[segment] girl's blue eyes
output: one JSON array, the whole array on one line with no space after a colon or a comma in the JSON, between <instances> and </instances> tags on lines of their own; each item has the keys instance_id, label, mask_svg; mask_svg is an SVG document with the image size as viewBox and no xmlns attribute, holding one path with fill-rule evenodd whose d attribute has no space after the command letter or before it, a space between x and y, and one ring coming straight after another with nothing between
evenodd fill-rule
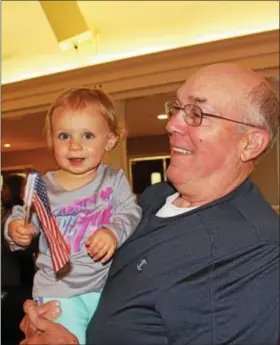
<instances>
[{"instance_id":1,"label":"girl's blue eyes","mask_svg":"<svg viewBox=\"0 0 280 345\"><path fill-rule=\"evenodd\" d=\"M69 135L66 133L60 133L58 136L59 139L64 140L65 140L69 138Z\"/></svg>"},{"instance_id":2,"label":"girl's blue eyes","mask_svg":"<svg viewBox=\"0 0 280 345\"><path fill-rule=\"evenodd\" d=\"M94 137L93 133L89 132L85 132L82 137L84 139L89 140L94 138ZM58 139L62 140L66 140L70 138L70 135L66 133L61 133L58 135Z\"/></svg>"},{"instance_id":3,"label":"girl's blue eyes","mask_svg":"<svg viewBox=\"0 0 280 345\"><path fill-rule=\"evenodd\" d=\"M90 139L94 138L94 136L91 132L88 132L84 133L83 137L86 139Z\"/></svg>"}]
</instances>

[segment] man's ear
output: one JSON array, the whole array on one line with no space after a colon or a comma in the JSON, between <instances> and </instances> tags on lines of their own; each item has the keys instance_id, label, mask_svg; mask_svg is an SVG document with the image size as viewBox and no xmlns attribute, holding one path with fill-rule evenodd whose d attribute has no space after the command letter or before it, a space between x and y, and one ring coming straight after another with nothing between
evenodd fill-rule
<instances>
[{"instance_id":1,"label":"man's ear","mask_svg":"<svg viewBox=\"0 0 280 345\"><path fill-rule=\"evenodd\" d=\"M117 138L115 134L111 133L108 135L107 142L105 147L105 151L110 151L116 146L117 142Z\"/></svg>"},{"instance_id":2,"label":"man's ear","mask_svg":"<svg viewBox=\"0 0 280 345\"><path fill-rule=\"evenodd\" d=\"M244 163L245 162L255 159L263 153L267 147L269 143L269 134L267 130L263 129L254 128L247 131L245 139L245 144L241 153L241 159Z\"/></svg>"}]
</instances>

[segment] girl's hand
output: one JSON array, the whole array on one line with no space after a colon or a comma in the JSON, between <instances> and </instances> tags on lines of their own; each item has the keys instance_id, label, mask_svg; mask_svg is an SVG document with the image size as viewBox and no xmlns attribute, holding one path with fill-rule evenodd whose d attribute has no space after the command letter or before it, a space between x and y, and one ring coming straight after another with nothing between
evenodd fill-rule
<instances>
[{"instance_id":1,"label":"girl's hand","mask_svg":"<svg viewBox=\"0 0 280 345\"><path fill-rule=\"evenodd\" d=\"M102 260L100 262L105 263L110 260L114 253L116 249L117 245L117 240L116 236L112 231L107 228L100 228L93 233L86 242L85 245L87 249L88 254L96 261Z\"/></svg>"},{"instance_id":2,"label":"girl's hand","mask_svg":"<svg viewBox=\"0 0 280 345\"><path fill-rule=\"evenodd\" d=\"M35 233L35 230L32 224L28 224L27 226L24 226L24 219L16 219L12 221L11 221L8 228L8 231L11 238L17 245L23 246L27 246L30 244Z\"/></svg>"}]
</instances>

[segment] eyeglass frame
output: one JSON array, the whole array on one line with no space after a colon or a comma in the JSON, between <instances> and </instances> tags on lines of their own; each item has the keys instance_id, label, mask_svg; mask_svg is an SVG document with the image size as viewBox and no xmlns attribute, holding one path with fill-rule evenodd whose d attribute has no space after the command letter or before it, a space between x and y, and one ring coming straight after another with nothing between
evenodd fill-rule
<instances>
[{"instance_id":1,"label":"eyeglass frame","mask_svg":"<svg viewBox=\"0 0 280 345\"><path fill-rule=\"evenodd\" d=\"M258 126L248 123L231 119L227 118L228 117L223 117L216 115L204 112L203 111L198 105L194 104L187 104L182 107L178 106L180 105L172 106L171 107L177 110L182 110L184 114L183 118L184 118L185 123L191 126L196 127L200 126L202 122L203 117L209 117L216 118L228 121L235 123L252 127L256 128L260 128ZM201 116L196 116L200 118L200 123L198 124L189 124L186 119L187 119L187 114L186 116L185 108L189 106L196 107L200 110L201 114ZM168 119L169 120L172 116L173 115L170 116L168 111L167 110L167 105L176 104L176 102L174 101L167 101L165 104L165 114L167 115Z\"/></svg>"}]
</instances>

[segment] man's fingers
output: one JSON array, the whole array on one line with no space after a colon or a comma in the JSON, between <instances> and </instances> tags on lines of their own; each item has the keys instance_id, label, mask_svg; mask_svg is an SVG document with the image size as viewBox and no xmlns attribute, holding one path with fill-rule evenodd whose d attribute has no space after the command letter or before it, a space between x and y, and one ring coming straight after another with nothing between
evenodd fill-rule
<instances>
[{"instance_id":1,"label":"man's fingers","mask_svg":"<svg viewBox=\"0 0 280 345\"><path fill-rule=\"evenodd\" d=\"M35 307L36 309L36 305L35 302L31 300L28 300L24 302L23 307L24 313L26 314L22 320L19 327L25 334L26 335L28 335L30 329L31 333L34 329L35 328L31 326L28 317L27 311Z\"/></svg>"},{"instance_id":2,"label":"man's fingers","mask_svg":"<svg viewBox=\"0 0 280 345\"><path fill-rule=\"evenodd\" d=\"M26 338L34 336L37 333L37 329L33 326L28 315L25 315L25 316L22 320L19 327L21 331L25 334Z\"/></svg>"},{"instance_id":3,"label":"man's fingers","mask_svg":"<svg viewBox=\"0 0 280 345\"><path fill-rule=\"evenodd\" d=\"M27 300L23 306L24 311L26 314L20 324L20 328L23 332L25 334L26 340L23 341L22 344L41 344L41 342L38 342L38 339L43 340L38 333L38 328L41 327L40 319L45 318L51 320L55 319L61 314L60 303L57 301L51 301L44 304L38 306L35 302L31 300ZM37 323L39 319L39 324ZM44 323L43 326L44 328Z\"/></svg>"},{"instance_id":4,"label":"man's fingers","mask_svg":"<svg viewBox=\"0 0 280 345\"><path fill-rule=\"evenodd\" d=\"M49 331L53 329L54 327L54 329L59 325L55 323L49 320L48 320L41 316L36 316L36 318L32 320L31 320L34 325L38 330L42 332L47 331Z\"/></svg>"},{"instance_id":5,"label":"man's fingers","mask_svg":"<svg viewBox=\"0 0 280 345\"><path fill-rule=\"evenodd\" d=\"M51 301L49 306L50 306L50 308L45 306L46 309L43 314L41 315L49 320L54 320L59 317L62 311L60 305L61 304L57 301Z\"/></svg>"},{"instance_id":6,"label":"man's fingers","mask_svg":"<svg viewBox=\"0 0 280 345\"><path fill-rule=\"evenodd\" d=\"M37 319L40 314L39 313L39 309L38 309L39 307L35 305L35 306L30 305L27 309L26 312L28 318L31 324L30 326L34 325L36 328L35 324Z\"/></svg>"},{"instance_id":7,"label":"man's fingers","mask_svg":"<svg viewBox=\"0 0 280 345\"><path fill-rule=\"evenodd\" d=\"M31 337L29 337L25 339L21 342L20 341L20 345L36 345L40 344L41 345L50 345L49 341L43 337L42 336L41 334L38 334ZM50 343L53 344L54 344L54 342Z\"/></svg>"},{"instance_id":8,"label":"man's fingers","mask_svg":"<svg viewBox=\"0 0 280 345\"><path fill-rule=\"evenodd\" d=\"M37 316L42 316L48 319L53 320L57 318L61 313L60 302L55 300L47 302L41 305L37 305L34 301L30 300L27 300L24 304L23 309L24 307L24 311L30 318L33 322L34 317L36 319Z\"/></svg>"},{"instance_id":9,"label":"man's fingers","mask_svg":"<svg viewBox=\"0 0 280 345\"><path fill-rule=\"evenodd\" d=\"M26 300L23 305L24 314L25 313L27 313L28 312L29 308L36 307L37 307L37 304L32 300Z\"/></svg>"}]
</instances>

